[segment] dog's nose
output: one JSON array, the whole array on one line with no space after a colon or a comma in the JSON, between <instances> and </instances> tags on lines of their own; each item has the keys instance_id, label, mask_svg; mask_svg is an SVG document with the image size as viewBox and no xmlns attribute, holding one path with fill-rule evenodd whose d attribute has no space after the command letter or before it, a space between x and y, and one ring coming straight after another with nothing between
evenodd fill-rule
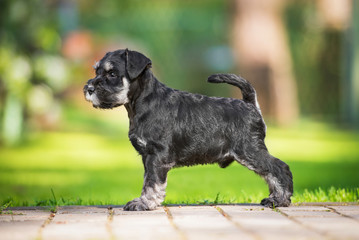
<instances>
[{"instance_id":1,"label":"dog's nose","mask_svg":"<svg viewBox=\"0 0 359 240\"><path fill-rule=\"evenodd\" d=\"M93 94L95 90L94 86L90 85L87 87L87 91L91 96L92 94L92 92Z\"/></svg>"}]
</instances>

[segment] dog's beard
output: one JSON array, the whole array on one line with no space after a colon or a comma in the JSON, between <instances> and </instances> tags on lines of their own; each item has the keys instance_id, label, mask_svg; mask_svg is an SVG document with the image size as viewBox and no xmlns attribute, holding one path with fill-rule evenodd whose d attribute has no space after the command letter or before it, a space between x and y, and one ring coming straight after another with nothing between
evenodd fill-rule
<instances>
[{"instance_id":1,"label":"dog's beard","mask_svg":"<svg viewBox=\"0 0 359 240\"><path fill-rule=\"evenodd\" d=\"M104 101L100 99L96 93L96 90L95 92L91 94L87 91L85 95L86 100L92 103L94 108L110 109L121 106L129 102L128 95L130 83L125 77L121 80L123 81L123 86L117 94L114 94L113 100L104 100Z\"/></svg>"},{"instance_id":2,"label":"dog's beard","mask_svg":"<svg viewBox=\"0 0 359 240\"><path fill-rule=\"evenodd\" d=\"M93 106L96 107L100 105L101 104L100 101L95 93L91 94L88 92L86 92L86 96L85 97L87 101L92 102Z\"/></svg>"}]
</instances>

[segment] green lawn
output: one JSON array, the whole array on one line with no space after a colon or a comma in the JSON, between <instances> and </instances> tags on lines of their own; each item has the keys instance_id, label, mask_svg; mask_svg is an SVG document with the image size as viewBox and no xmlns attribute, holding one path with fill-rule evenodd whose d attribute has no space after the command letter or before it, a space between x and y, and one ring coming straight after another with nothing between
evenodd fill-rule
<instances>
[{"instance_id":1,"label":"green lawn","mask_svg":"<svg viewBox=\"0 0 359 240\"><path fill-rule=\"evenodd\" d=\"M120 121L107 122L108 116L87 116L87 114L69 110L61 131L34 133L30 134L26 142L20 146L11 148L0 148L0 205L12 200L12 206L27 205L49 205L53 198L52 189L59 204L87 204L91 205L108 204L123 204L141 194L143 170L141 160L127 139L127 119L120 113L114 113ZM359 133L345 131L339 131L326 125L304 122L295 128L287 129L269 128L266 141L271 153L289 164L294 175L294 191L293 202L320 201L359 201ZM268 194L267 186L261 178L238 164L234 163L224 170L214 165L175 169L170 171L168 179L167 196L165 202L169 204L204 203L218 202L223 203L257 203Z\"/></svg>"}]
</instances>

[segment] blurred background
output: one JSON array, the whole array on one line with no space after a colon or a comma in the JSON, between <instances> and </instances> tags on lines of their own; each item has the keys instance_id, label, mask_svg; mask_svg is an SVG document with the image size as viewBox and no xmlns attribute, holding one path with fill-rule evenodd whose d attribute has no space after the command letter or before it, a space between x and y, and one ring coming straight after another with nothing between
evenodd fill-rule
<instances>
[{"instance_id":1,"label":"blurred background","mask_svg":"<svg viewBox=\"0 0 359 240\"><path fill-rule=\"evenodd\" d=\"M289 163L294 173L295 187L299 202L308 191L328 191L332 188L356 189L358 197L359 142L359 2L351 0L291 0L200 0L196 1L182 0L119 0L1 0L0 5L0 202L12 201L16 205L48 204L51 189L65 203L89 204L114 203L121 204L140 194L143 173L141 161L127 139L128 124L127 113L123 107L110 111L97 110L84 100L82 89L87 80L94 76L93 65L108 51L124 48L140 51L152 60L154 72L158 79L173 88L208 95L241 98L240 90L229 86L211 85L205 81L210 74L221 72L230 72L238 74L250 81L256 89L264 117L269 127L267 141L271 153ZM254 202L267 194L264 182L239 166L230 166L228 172L208 166L203 168L176 170L170 174L168 202L190 202L195 199L207 200L222 196L224 201ZM204 191L200 186L189 186L197 177L209 188ZM253 185L243 184L250 177Z\"/></svg>"}]
</instances>

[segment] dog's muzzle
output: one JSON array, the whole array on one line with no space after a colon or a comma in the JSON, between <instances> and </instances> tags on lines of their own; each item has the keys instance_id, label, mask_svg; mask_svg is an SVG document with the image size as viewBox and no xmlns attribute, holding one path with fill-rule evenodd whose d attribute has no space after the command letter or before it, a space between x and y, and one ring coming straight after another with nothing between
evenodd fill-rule
<instances>
[{"instance_id":1,"label":"dog's muzzle","mask_svg":"<svg viewBox=\"0 0 359 240\"><path fill-rule=\"evenodd\" d=\"M85 84L83 91L84 91L85 99L90 102L92 102L94 106L98 106L100 104L98 99L95 93L95 87L91 84L87 84L86 86Z\"/></svg>"},{"instance_id":2,"label":"dog's muzzle","mask_svg":"<svg viewBox=\"0 0 359 240\"><path fill-rule=\"evenodd\" d=\"M92 95L95 91L95 90L94 86L90 85L85 85L87 86L86 90L89 95Z\"/></svg>"},{"instance_id":3,"label":"dog's muzzle","mask_svg":"<svg viewBox=\"0 0 359 240\"><path fill-rule=\"evenodd\" d=\"M90 99L92 94L95 92L95 89L93 85L86 84L83 89L83 92L87 101L91 101L91 99Z\"/></svg>"}]
</instances>

